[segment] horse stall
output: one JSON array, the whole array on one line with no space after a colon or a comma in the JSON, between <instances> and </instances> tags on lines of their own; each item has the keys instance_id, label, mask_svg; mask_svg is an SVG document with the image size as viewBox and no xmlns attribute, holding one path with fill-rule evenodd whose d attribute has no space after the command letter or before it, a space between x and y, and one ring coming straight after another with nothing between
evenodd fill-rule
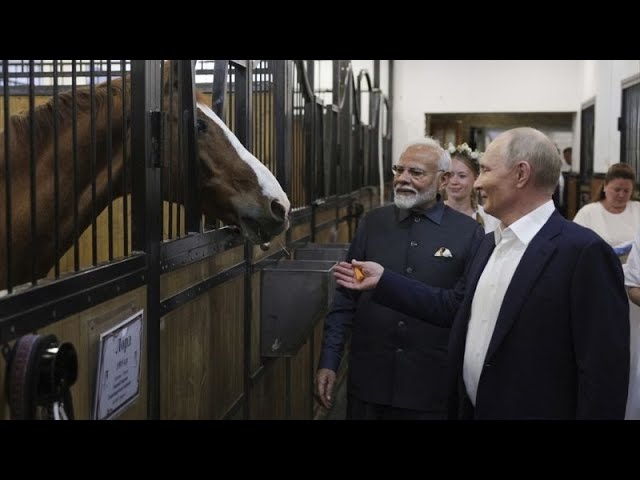
<instances>
[{"instance_id":1,"label":"horse stall","mask_svg":"<svg viewBox=\"0 0 640 480\"><path fill-rule=\"evenodd\" d=\"M391 179L390 102L364 71L355 77L348 61L333 61L333 103L325 104L313 88L313 61L274 60L147 61L69 61L3 60L0 87L0 338L3 356L0 360L0 416L19 419L320 419L327 413L314 401L314 379L322 338L322 321L333 290L331 268L336 259L301 257L328 243L344 254L362 214L385 199L383 180ZM362 123L363 96L368 95L369 124ZM294 294L302 306L286 309Z\"/></svg>"}]
</instances>

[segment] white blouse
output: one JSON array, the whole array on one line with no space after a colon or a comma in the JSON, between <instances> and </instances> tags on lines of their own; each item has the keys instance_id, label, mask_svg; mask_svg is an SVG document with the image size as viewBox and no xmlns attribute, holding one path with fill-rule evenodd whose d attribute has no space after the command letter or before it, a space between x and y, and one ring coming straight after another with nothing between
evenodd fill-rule
<instances>
[{"instance_id":1,"label":"white blouse","mask_svg":"<svg viewBox=\"0 0 640 480\"><path fill-rule=\"evenodd\" d=\"M636 201L629 201L624 211L617 214L609 212L605 209L601 202L598 201L584 206L578 211L573 221L594 231L613 247L630 242L635 238L637 232L640 228L640 202Z\"/></svg>"}]
</instances>

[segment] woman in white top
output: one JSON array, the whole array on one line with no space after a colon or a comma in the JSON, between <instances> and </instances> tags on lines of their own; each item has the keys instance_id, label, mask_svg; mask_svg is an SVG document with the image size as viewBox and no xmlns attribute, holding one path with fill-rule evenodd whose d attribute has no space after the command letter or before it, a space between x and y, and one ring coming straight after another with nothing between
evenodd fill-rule
<instances>
[{"instance_id":1,"label":"woman in white top","mask_svg":"<svg viewBox=\"0 0 640 480\"><path fill-rule=\"evenodd\" d=\"M631 244L640 228L640 202L630 200L635 186L635 173L629 164L618 163L611 166L606 174L603 187L600 193L600 200L584 206L577 213L573 221L593 230L615 249L623 264L627 261L627 254L629 254L628 265L623 265L625 273L625 284L629 287L640 286L640 262L637 257L639 253L637 244L629 251ZM634 303L630 303L630 377L625 419L640 419L640 308ZM634 300L633 293L629 289L630 298Z\"/></svg>"},{"instance_id":2,"label":"woman in white top","mask_svg":"<svg viewBox=\"0 0 640 480\"><path fill-rule=\"evenodd\" d=\"M497 218L486 213L483 208L478 202L478 196L477 191L472 187L479 174L479 167L478 160L480 153L472 150L466 143L455 147L450 143L448 148L452 161L452 166L450 176L446 188L446 197L445 204L452 208L468 215L475 219L484 227L485 233L491 232L497 227L500 222Z\"/></svg>"},{"instance_id":3,"label":"woman in white top","mask_svg":"<svg viewBox=\"0 0 640 480\"><path fill-rule=\"evenodd\" d=\"M577 213L573 221L594 231L613 247L629 245L640 227L640 202L630 200L635 186L635 174L630 164L618 163L611 166L606 174L599 201L585 205Z\"/></svg>"}]
</instances>

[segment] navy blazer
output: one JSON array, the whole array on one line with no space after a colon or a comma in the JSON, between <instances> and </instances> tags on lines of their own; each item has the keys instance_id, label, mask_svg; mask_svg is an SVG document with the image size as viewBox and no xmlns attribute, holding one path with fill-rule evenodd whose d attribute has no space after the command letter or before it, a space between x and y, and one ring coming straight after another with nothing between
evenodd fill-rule
<instances>
[{"instance_id":1,"label":"navy blazer","mask_svg":"<svg viewBox=\"0 0 640 480\"><path fill-rule=\"evenodd\" d=\"M620 262L609 245L592 231L565 219L556 210L529 244L514 274L501 307L479 382L475 408L470 404L462 378L465 343L472 302L478 281L495 247L494 234L487 234L467 272L465 295L452 327L449 348L449 418L470 419L624 419L629 373L629 309ZM385 270L373 297L378 302L425 320L431 318L423 313L435 308L431 289Z\"/></svg>"}]
</instances>

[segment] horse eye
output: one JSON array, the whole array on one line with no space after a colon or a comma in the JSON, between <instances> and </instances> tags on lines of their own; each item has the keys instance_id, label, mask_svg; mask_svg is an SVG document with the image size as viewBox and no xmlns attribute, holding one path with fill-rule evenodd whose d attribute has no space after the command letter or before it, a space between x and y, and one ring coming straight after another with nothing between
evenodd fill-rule
<instances>
[{"instance_id":1,"label":"horse eye","mask_svg":"<svg viewBox=\"0 0 640 480\"><path fill-rule=\"evenodd\" d=\"M205 121L201 119L197 119L196 125L197 123L197 129L199 134L205 133L207 130L207 125Z\"/></svg>"}]
</instances>

